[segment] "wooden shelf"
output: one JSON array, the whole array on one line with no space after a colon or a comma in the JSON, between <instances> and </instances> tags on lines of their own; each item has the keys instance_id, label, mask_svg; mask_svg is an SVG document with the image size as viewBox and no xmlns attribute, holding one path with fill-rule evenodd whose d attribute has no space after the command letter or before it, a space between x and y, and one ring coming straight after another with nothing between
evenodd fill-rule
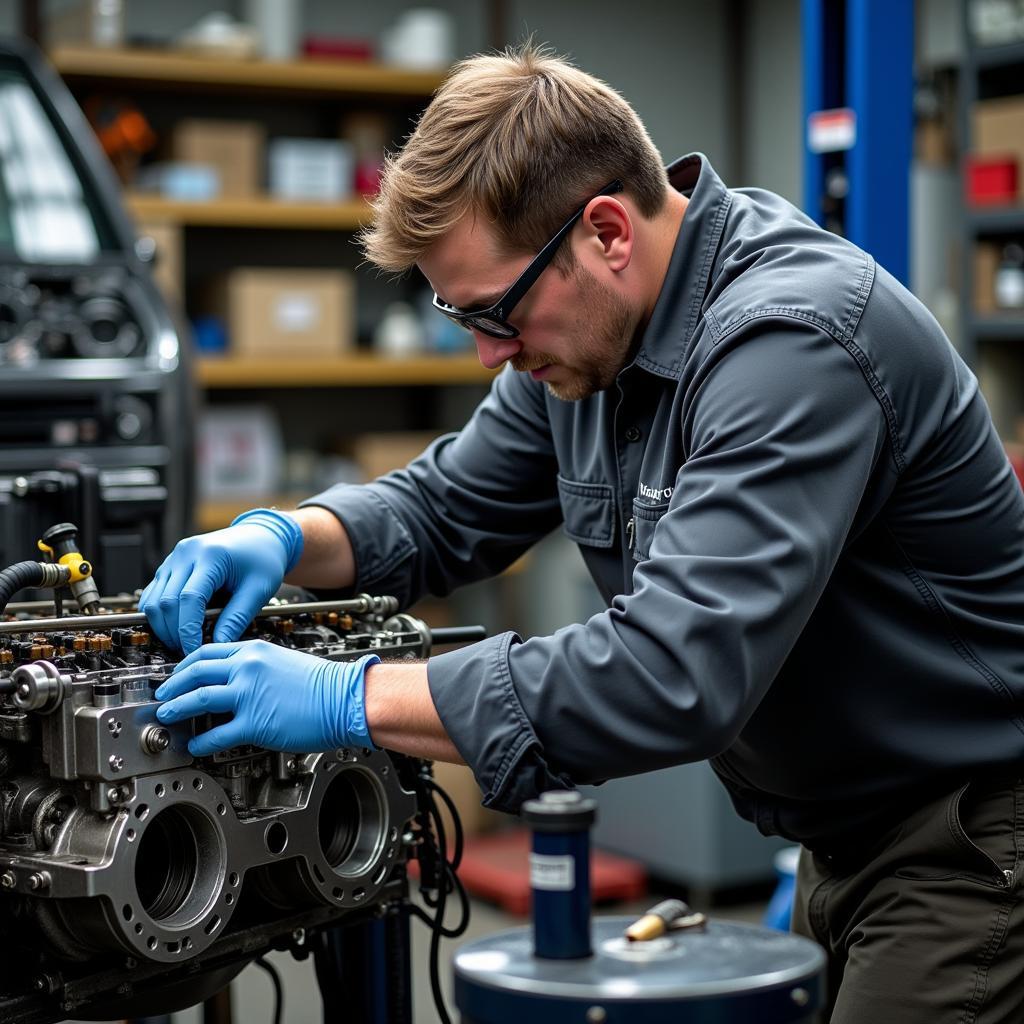
<instances>
[{"instance_id":1,"label":"wooden shelf","mask_svg":"<svg viewBox=\"0 0 1024 1024\"><path fill-rule=\"evenodd\" d=\"M322 387L353 386L426 386L487 384L495 373L483 367L475 355L441 356L419 356L401 359L388 359L366 353L334 358L291 360L276 358L202 357L196 364L196 377L199 384L211 389Z\"/></svg>"},{"instance_id":2,"label":"wooden shelf","mask_svg":"<svg viewBox=\"0 0 1024 1024\"><path fill-rule=\"evenodd\" d=\"M370 205L361 199L340 203L290 202L261 196L250 198L220 198L207 201L183 201L136 193L127 193L126 200L131 211L139 221L160 221L185 225L242 228L254 228L336 230L355 230L369 222L371 215Z\"/></svg>"},{"instance_id":3,"label":"wooden shelf","mask_svg":"<svg viewBox=\"0 0 1024 1024\"><path fill-rule=\"evenodd\" d=\"M82 46L59 46L50 51L50 58L59 73L67 80L82 79L113 81L144 88L197 87L227 91L254 91L292 93L386 96L427 99L443 81L446 72L404 70L367 62L311 59L285 62L236 59L218 56L190 56L160 50L132 49L111 49Z\"/></svg>"}]
</instances>

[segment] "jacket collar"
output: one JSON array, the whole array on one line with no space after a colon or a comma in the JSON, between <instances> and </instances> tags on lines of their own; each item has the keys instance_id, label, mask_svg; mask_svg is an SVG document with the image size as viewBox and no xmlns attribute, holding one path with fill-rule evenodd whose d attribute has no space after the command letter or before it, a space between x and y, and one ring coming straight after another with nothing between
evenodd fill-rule
<instances>
[{"instance_id":1,"label":"jacket collar","mask_svg":"<svg viewBox=\"0 0 1024 1024\"><path fill-rule=\"evenodd\" d=\"M671 186L690 199L681 224L664 282L633 364L660 375L679 379L690 340L698 325L713 263L733 198L703 153L692 153L671 163L666 169Z\"/></svg>"}]
</instances>

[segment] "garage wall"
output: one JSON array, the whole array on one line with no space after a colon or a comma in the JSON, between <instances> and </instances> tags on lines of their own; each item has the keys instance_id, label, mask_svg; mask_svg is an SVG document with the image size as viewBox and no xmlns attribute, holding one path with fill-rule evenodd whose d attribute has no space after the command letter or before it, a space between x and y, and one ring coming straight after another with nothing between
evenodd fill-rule
<instances>
[{"instance_id":1,"label":"garage wall","mask_svg":"<svg viewBox=\"0 0 1024 1024\"><path fill-rule=\"evenodd\" d=\"M742 150L738 177L728 184L764 187L778 193L800 206L802 198L802 109L800 0L745 0L741 47L744 66L741 109Z\"/></svg>"}]
</instances>

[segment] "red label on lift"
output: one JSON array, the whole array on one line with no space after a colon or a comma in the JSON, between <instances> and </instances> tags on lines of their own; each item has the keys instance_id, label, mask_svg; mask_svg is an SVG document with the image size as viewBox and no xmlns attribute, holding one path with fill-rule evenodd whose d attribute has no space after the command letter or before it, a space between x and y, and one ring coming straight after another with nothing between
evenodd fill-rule
<instances>
[{"instance_id":1,"label":"red label on lift","mask_svg":"<svg viewBox=\"0 0 1024 1024\"><path fill-rule=\"evenodd\" d=\"M808 115L807 128L807 146L813 153L822 153L842 151L852 148L856 140L856 113L850 108L838 108L829 110L817 111Z\"/></svg>"}]
</instances>

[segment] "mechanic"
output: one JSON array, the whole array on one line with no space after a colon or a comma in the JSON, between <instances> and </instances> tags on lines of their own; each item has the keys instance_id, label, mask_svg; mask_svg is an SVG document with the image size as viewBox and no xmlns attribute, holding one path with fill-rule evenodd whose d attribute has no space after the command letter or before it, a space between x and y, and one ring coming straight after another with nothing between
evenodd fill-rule
<instances>
[{"instance_id":1,"label":"mechanic","mask_svg":"<svg viewBox=\"0 0 1024 1024\"><path fill-rule=\"evenodd\" d=\"M254 509L225 530L181 541L161 567L140 602L162 640L191 652L157 694L165 723L206 712L232 712L232 719L191 741L197 756L245 742L298 751L362 743L472 766L488 805L511 811L538 792L710 758L739 811L762 829L803 843L794 925L830 951L835 1022L1020 1021L1024 1005L1024 912L1021 905L1024 725L1024 502L973 376L923 306L868 255L765 190L727 188L700 153L664 166L633 109L610 87L535 46L463 61L440 89L400 154L389 162L364 249L372 263L392 273L418 266L435 290L435 308L472 332L483 364L504 369L462 432L441 438L405 469L363 486L336 485L289 513ZM284 579L302 586L396 594L403 605L500 572L559 524L578 546L609 608L589 620L525 642L508 633L418 664L334 663L258 641L232 642ZM209 645L200 647L200 613L217 587L234 591Z\"/></svg>"}]
</instances>

